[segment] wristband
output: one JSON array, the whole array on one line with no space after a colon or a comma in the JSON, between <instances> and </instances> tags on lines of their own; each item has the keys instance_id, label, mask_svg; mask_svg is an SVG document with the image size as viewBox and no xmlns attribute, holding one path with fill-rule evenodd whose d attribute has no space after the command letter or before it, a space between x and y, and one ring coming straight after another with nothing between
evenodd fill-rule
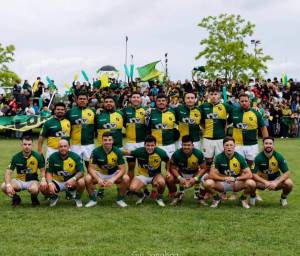
<instances>
[{"instance_id":1,"label":"wristband","mask_svg":"<svg viewBox=\"0 0 300 256\"><path fill-rule=\"evenodd\" d=\"M199 182L200 178L199 176L195 176L194 178L196 182Z\"/></svg>"},{"instance_id":2,"label":"wristband","mask_svg":"<svg viewBox=\"0 0 300 256\"><path fill-rule=\"evenodd\" d=\"M181 175L178 175L177 178L180 182L183 178Z\"/></svg>"},{"instance_id":3,"label":"wristband","mask_svg":"<svg viewBox=\"0 0 300 256\"><path fill-rule=\"evenodd\" d=\"M42 177L41 182L46 182L46 178L44 177Z\"/></svg>"},{"instance_id":4,"label":"wristband","mask_svg":"<svg viewBox=\"0 0 300 256\"><path fill-rule=\"evenodd\" d=\"M72 178L76 183L77 179L76 176L73 176Z\"/></svg>"}]
</instances>

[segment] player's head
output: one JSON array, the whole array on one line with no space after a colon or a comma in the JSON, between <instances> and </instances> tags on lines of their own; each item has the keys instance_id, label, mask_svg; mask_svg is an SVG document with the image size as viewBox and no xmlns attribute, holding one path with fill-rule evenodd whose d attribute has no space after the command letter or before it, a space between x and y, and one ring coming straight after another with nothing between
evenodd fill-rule
<instances>
[{"instance_id":1,"label":"player's head","mask_svg":"<svg viewBox=\"0 0 300 256\"><path fill-rule=\"evenodd\" d=\"M104 132L102 136L102 144L105 149L111 149L113 145L114 142L113 137L111 132Z\"/></svg>"},{"instance_id":2,"label":"player's head","mask_svg":"<svg viewBox=\"0 0 300 256\"><path fill-rule=\"evenodd\" d=\"M191 107L193 107L195 105L196 101L196 95L194 93L190 92L191 93L186 93L184 97L184 101L186 106Z\"/></svg>"},{"instance_id":3,"label":"player's head","mask_svg":"<svg viewBox=\"0 0 300 256\"><path fill-rule=\"evenodd\" d=\"M25 135L21 138L21 144L23 152L28 154L29 153L32 151L33 143L33 138L31 136Z\"/></svg>"},{"instance_id":4,"label":"player's head","mask_svg":"<svg viewBox=\"0 0 300 256\"><path fill-rule=\"evenodd\" d=\"M80 92L77 96L77 106L81 108L86 107L88 103L88 97L86 93L84 92Z\"/></svg>"},{"instance_id":5,"label":"player's head","mask_svg":"<svg viewBox=\"0 0 300 256\"><path fill-rule=\"evenodd\" d=\"M55 104L54 107L53 112L54 110L54 115L58 118L62 118L65 114L66 110L66 106L63 102L59 102Z\"/></svg>"},{"instance_id":6,"label":"player's head","mask_svg":"<svg viewBox=\"0 0 300 256\"><path fill-rule=\"evenodd\" d=\"M192 136L186 135L182 137L182 149L184 153L184 154L189 155L191 154L194 146L193 143L193 141L191 137Z\"/></svg>"},{"instance_id":7,"label":"player's head","mask_svg":"<svg viewBox=\"0 0 300 256\"><path fill-rule=\"evenodd\" d=\"M114 111L116 106L115 102L115 98L113 96L109 95L105 97L104 100L104 104L103 106L105 110L110 112Z\"/></svg>"},{"instance_id":8,"label":"player's head","mask_svg":"<svg viewBox=\"0 0 300 256\"><path fill-rule=\"evenodd\" d=\"M131 104L135 107L139 107L140 106L142 101L141 98L141 94L138 92L133 92L131 95L130 100Z\"/></svg>"},{"instance_id":9,"label":"player's head","mask_svg":"<svg viewBox=\"0 0 300 256\"><path fill-rule=\"evenodd\" d=\"M156 138L154 136L150 135L148 135L145 139L144 145L146 150L148 154L152 154L154 152L156 145Z\"/></svg>"},{"instance_id":10,"label":"player's head","mask_svg":"<svg viewBox=\"0 0 300 256\"><path fill-rule=\"evenodd\" d=\"M218 87L214 86L212 87L210 87L208 91L208 97L210 101L210 102L214 104L219 103L220 97L220 91Z\"/></svg>"},{"instance_id":11,"label":"player's head","mask_svg":"<svg viewBox=\"0 0 300 256\"><path fill-rule=\"evenodd\" d=\"M228 136L223 139L223 145L224 151L226 155L233 155L235 150L235 142L234 138Z\"/></svg>"},{"instance_id":12,"label":"player's head","mask_svg":"<svg viewBox=\"0 0 300 256\"><path fill-rule=\"evenodd\" d=\"M159 110L165 110L167 107L168 103L167 96L164 94L158 94L156 100L156 105Z\"/></svg>"},{"instance_id":13,"label":"player's head","mask_svg":"<svg viewBox=\"0 0 300 256\"><path fill-rule=\"evenodd\" d=\"M68 153L70 147L69 144L68 140L64 139L61 139L59 142L59 152L62 156L66 156Z\"/></svg>"},{"instance_id":14,"label":"player's head","mask_svg":"<svg viewBox=\"0 0 300 256\"><path fill-rule=\"evenodd\" d=\"M265 152L268 153L272 153L272 152L274 149L274 138L270 136L263 138L263 147Z\"/></svg>"},{"instance_id":15,"label":"player's head","mask_svg":"<svg viewBox=\"0 0 300 256\"><path fill-rule=\"evenodd\" d=\"M239 95L239 102L242 109L246 110L250 109L250 100L249 95L248 95L244 93L243 93Z\"/></svg>"}]
</instances>

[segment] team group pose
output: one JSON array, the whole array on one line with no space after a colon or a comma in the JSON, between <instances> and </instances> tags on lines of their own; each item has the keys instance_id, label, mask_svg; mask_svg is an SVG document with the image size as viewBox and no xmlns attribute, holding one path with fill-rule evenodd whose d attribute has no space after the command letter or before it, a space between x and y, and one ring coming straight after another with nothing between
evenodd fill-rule
<instances>
[{"instance_id":1,"label":"team group pose","mask_svg":"<svg viewBox=\"0 0 300 256\"><path fill-rule=\"evenodd\" d=\"M122 109L117 109L114 96L106 96L103 100L103 108L95 110L88 107L88 97L82 91L76 95L76 105L68 110L64 103L56 103L53 109L53 117L45 122L38 139L37 152L33 150L33 139L29 136L24 136L21 140L21 151L13 156L6 170L1 188L6 195L12 198L12 205L17 207L21 202L20 191L26 190L30 193L33 207L39 205L38 194L42 193L49 201L49 206L53 207L59 202L60 192L66 191L77 207L93 207L97 205L99 196L103 198L105 189L117 186L116 204L122 208L127 207L126 196L130 194L137 197L136 205L141 205L147 196L147 187L151 185L154 199L158 206L165 207L168 200L171 206L178 205L183 199L187 189L193 188L195 197L203 205L208 205L211 200L210 207L217 208L228 191L235 197L240 193L239 201L242 207L247 209L256 205L258 198L257 190L281 190L280 205L287 206L287 198L293 187L287 162L281 154L274 149L274 138L269 137L261 114L250 106L251 101L247 94L239 95L239 107L221 102L220 92L218 88L213 87L208 90L208 101L198 106L196 94L189 92L184 95L184 103L174 108L169 107L167 95L157 94L155 108L142 107L141 93L135 92L130 95L130 105ZM263 151L259 153L258 140L259 128L263 139ZM82 195L86 189L90 200L84 205ZM225 136L229 126L233 127L232 137ZM45 158L42 151L45 140L47 148ZM168 190L168 199L163 196L166 189ZM17 174L13 177L15 169Z\"/></svg>"}]
</instances>

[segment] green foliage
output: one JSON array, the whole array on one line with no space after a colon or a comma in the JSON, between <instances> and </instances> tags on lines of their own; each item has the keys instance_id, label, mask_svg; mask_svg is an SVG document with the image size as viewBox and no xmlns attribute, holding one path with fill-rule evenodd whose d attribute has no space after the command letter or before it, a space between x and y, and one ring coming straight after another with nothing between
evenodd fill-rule
<instances>
[{"instance_id":1,"label":"green foliage","mask_svg":"<svg viewBox=\"0 0 300 256\"><path fill-rule=\"evenodd\" d=\"M257 77L267 72L266 62L272 60L272 57L263 53L263 49L256 47L254 55L247 51L248 45L246 41L250 41L249 37L253 35L255 25L248 21L247 22L239 15L222 14L217 17L209 16L202 19L202 21L197 25L207 30L208 34L207 38L201 40L200 45L205 48L196 56L196 59L206 59L206 64L205 68L208 76L210 78L224 77L228 79L244 79L253 76Z\"/></svg>"},{"instance_id":2,"label":"green foliage","mask_svg":"<svg viewBox=\"0 0 300 256\"><path fill-rule=\"evenodd\" d=\"M9 45L5 47L4 48L0 42L0 85L8 86L12 86L16 83L20 83L22 81L21 80L17 74L10 70L9 69L8 64L13 62L14 60L14 53L15 49L14 45Z\"/></svg>"}]
</instances>

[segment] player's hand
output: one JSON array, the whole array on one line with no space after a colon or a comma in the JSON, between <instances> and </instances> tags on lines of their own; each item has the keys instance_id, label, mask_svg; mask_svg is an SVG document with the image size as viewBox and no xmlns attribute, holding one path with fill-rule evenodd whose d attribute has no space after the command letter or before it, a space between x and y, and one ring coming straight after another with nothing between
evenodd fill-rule
<instances>
[{"instance_id":1,"label":"player's hand","mask_svg":"<svg viewBox=\"0 0 300 256\"><path fill-rule=\"evenodd\" d=\"M45 181L47 180L42 179L40 183L40 187L42 190L46 190L48 186L47 182Z\"/></svg>"},{"instance_id":2,"label":"player's hand","mask_svg":"<svg viewBox=\"0 0 300 256\"><path fill-rule=\"evenodd\" d=\"M67 180L66 183L66 187L69 188L75 188L76 184L76 181L75 180L71 178L72 179Z\"/></svg>"},{"instance_id":3,"label":"player's hand","mask_svg":"<svg viewBox=\"0 0 300 256\"><path fill-rule=\"evenodd\" d=\"M99 178L98 181L99 186L104 187L105 185L105 184L104 180L103 180Z\"/></svg>"},{"instance_id":4,"label":"player's hand","mask_svg":"<svg viewBox=\"0 0 300 256\"><path fill-rule=\"evenodd\" d=\"M107 187L111 187L114 183L114 181L110 179L108 179L107 181L106 179L105 186Z\"/></svg>"},{"instance_id":5,"label":"player's hand","mask_svg":"<svg viewBox=\"0 0 300 256\"><path fill-rule=\"evenodd\" d=\"M190 186L190 180L188 179L183 179L183 184L181 184L185 187L183 188L189 188Z\"/></svg>"},{"instance_id":6,"label":"player's hand","mask_svg":"<svg viewBox=\"0 0 300 256\"><path fill-rule=\"evenodd\" d=\"M195 185L196 183L196 182L195 178L191 178L189 181L189 185L190 187Z\"/></svg>"},{"instance_id":7,"label":"player's hand","mask_svg":"<svg viewBox=\"0 0 300 256\"><path fill-rule=\"evenodd\" d=\"M279 184L275 181L271 181L269 187L268 188L272 190L275 190L278 185Z\"/></svg>"},{"instance_id":8,"label":"player's hand","mask_svg":"<svg viewBox=\"0 0 300 256\"><path fill-rule=\"evenodd\" d=\"M224 177L225 181L230 183L231 182L235 182L235 178L233 177L225 177L225 179Z\"/></svg>"},{"instance_id":9,"label":"player's hand","mask_svg":"<svg viewBox=\"0 0 300 256\"><path fill-rule=\"evenodd\" d=\"M48 186L50 194L55 194L57 192L56 185L55 187L54 182L53 184L52 182L48 184Z\"/></svg>"},{"instance_id":10,"label":"player's hand","mask_svg":"<svg viewBox=\"0 0 300 256\"><path fill-rule=\"evenodd\" d=\"M7 185L6 186L6 192L8 195L9 196L13 196L15 193L15 191L11 184Z\"/></svg>"},{"instance_id":11,"label":"player's hand","mask_svg":"<svg viewBox=\"0 0 300 256\"><path fill-rule=\"evenodd\" d=\"M269 181L265 181L265 183L264 184L266 189L268 189L270 185L270 182Z\"/></svg>"}]
</instances>

